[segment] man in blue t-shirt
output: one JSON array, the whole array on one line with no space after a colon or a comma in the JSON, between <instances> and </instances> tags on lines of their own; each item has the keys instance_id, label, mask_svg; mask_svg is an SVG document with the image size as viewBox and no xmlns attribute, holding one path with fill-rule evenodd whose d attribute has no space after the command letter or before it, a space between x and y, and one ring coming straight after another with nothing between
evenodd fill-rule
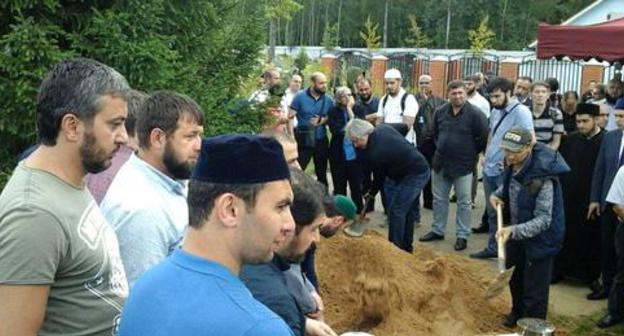
<instances>
[{"instance_id":1,"label":"man in blue t-shirt","mask_svg":"<svg viewBox=\"0 0 624 336\"><path fill-rule=\"evenodd\" d=\"M119 335L165 335L276 336L292 336L292 332L282 319L255 299L238 277L242 265L269 262L273 257L273 253L294 230L294 221L290 211L293 195L289 180L290 172L279 143L271 138L246 135L225 135L204 140L198 161L190 181L188 194L189 224L183 246L158 265L145 273L135 284L123 310Z\"/></svg>"},{"instance_id":2,"label":"man in blue t-shirt","mask_svg":"<svg viewBox=\"0 0 624 336\"><path fill-rule=\"evenodd\" d=\"M326 76L320 72L316 72L311 75L311 85L306 89L299 92L293 99L290 108L297 118L297 126L295 129L295 136L297 140L299 153L299 163L304 172L311 159L314 159L315 171L318 181L327 186L327 168L329 152L329 144L326 132L327 113L333 105L333 100L326 94L327 84Z\"/></svg>"}]
</instances>

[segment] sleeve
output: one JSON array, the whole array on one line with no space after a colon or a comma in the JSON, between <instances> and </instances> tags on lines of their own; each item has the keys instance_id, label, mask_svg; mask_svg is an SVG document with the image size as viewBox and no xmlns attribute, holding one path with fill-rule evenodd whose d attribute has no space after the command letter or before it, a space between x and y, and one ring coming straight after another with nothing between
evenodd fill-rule
<instances>
[{"instance_id":1,"label":"sleeve","mask_svg":"<svg viewBox=\"0 0 624 336\"><path fill-rule=\"evenodd\" d=\"M27 285L44 285L54 283L57 271L62 263L69 250L69 239L66 232L56 217L44 210L31 207L20 207L11 210L0 219L0 284Z\"/></svg>"},{"instance_id":2,"label":"sleeve","mask_svg":"<svg viewBox=\"0 0 624 336\"><path fill-rule=\"evenodd\" d=\"M473 122L474 120L475 139L476 147L478 152L481 152L485 150L487 144L488 134L489 132L487 118L482 114L475 111Z\"/></svg>"},{"instance_id":3,"label":"sleeve","mask_svg":"<svg viewBox=\"0 0 624 336\"><path fill-rule=\"evenodd\" d=\"M279 318L269 319L260 321L247 331L243 336L297 336L285 325L283 320Z\"/></svg>"},{"instance_id":4,"label":"sleeve","mask_svg":"<svg viewBox=\"0 0 624 336\"><path fill-rule=\"evenodd\" d=\"M301 98L300 93L297 93L294 97L290 105L290 108L298 112L301 108Z\"/></svg>"},{"instance_id":5,"label":"sleeve","mask_svg":"<svg viewBox=\"0 0 624 336\"><path fill-rule=\"evenodd\" d=\"M617 173L615 177L607 195L606 201L615 205L624 206L624 168L620 168Z\"/></svg>"},{"instance_id":6,"label":"sleeve","mask_svg":"<svg viewBox=\"0 0 624 336\"><path fill-rule=\"evenodd\" d=\"M554 123L553 132L555 134L564 134L565 132L562 112L556 108L555 113Z\"/></svg>"},{"instance_id":7,"label":"sleeve","mask_svg":"<svg viewBox=\"0 0 624 336\"><path fill-rule=\"evenodd\" d=\"M500 199L503 199L503 185L502 185L498 187L493 193L494 196ZM485 201L489 202L489 199Z\"/></svg>"},{"instance_id":8,"label":"sleeve","mask_svg":"<svg viewBox=\"0 0 624 336\"><path fill-rule=\"evenodd\" d=\"M161 210L147 209L137 209L129 214L122 222L115 225L115 230L118 240L120 252L129 285L132 287L137 280L149 269L167 257L169 253L180 243L182 237L175 237L175 230L166 215Z\"/></svg>"},{"instance_id":9,"label":"sleeve","mask_svg":"<svg viewBox=\"0 0 624 336\"><path fill-rule=\"evenodd\" d=\"M406 98L405 105L405 109L403 115L407 117L416 117L419 107L418 103L415 98L413 94L408 94Z\"/></svg>"},{"instance_id":10,"label":"sleeve","mask_svg":"<svg viewBox=\"0 0 624 336\"><path fill-rule=\"evenodd\" d=\"M550 227L552 219L552 213L554 192L552 180L549 179L544 181L537 195L535 206L533 213L534 217L529 221L512 226L512 238L515 240L521 240L531 238L546 230Z\"/></svg>"},{"instance_id":11,"label":"sleeve","mask_svg":"<svg viewBox=\"0 0 624 336\"><path fill-rule=\"evenodd\" d=\"M603 136L602 142L599 151L595 164L591 184L590 198L590 202L601 202L602 186L604 178L605 166L605 150L607 139L608 139L607 135Z\"/></svg>"},{"instance_id":12,"label":"sleeve","mask_svg":"<svg viewBox=\"0 0 624 336\"><path fill-rule=\"evenodd\" d=\"M329 128L329 129L332 134L333 135L337 134L341 132L343 127L340 116L341 111L338 107L334 106L328 111L327 116L327 121L326 123Z\"/></svg>"},{"instance_id":13,"label":"sleeve","mask_svg":"<svg viewBox=\"0 0 624 336\"><path fill-rule=\"evenodd\" d=\"M383 106L383 102L386 97L387 96L383 96L379 101L377 111L376 113L378 118L383 118L385 114Z\"/></svg>"},{"instance_id":14,"label":"sleeve","mask_svg":"<svg viewBox=\"0 0 624 336\"><path fill-rule=\"evenodd\" d=\"M520 116L519 119L519 124L518 126L529 130L534 131L534 128L532 115L530 111L526 107L522 106L519 106L520 110L518 111Z\"/></svg>"}]
</instances>

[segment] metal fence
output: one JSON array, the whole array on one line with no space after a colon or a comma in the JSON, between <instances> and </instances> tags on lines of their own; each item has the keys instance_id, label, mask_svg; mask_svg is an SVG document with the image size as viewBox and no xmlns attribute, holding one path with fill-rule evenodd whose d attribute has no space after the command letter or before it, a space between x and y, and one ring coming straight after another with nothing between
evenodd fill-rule
<instances>
[{"instance_id":1,"label":"metal fence","mask_svg":"<svg viewBox=\"0 0 624 336\"><path fill-rule=\"evenodd\" d=\"M414 58L412 54L406 53L397 53L393 54L386 55L388 58L386 68L390 69L394 68L397 69L401 72L403 85L409 88L411 88L413 84L413 74Z\"/></svg>"},{"instance_id":2,"label":"metal fence","mask_svg":"<svg viewBox=\"0 0 624 336\"><path fill-rule=\"evenodd\" d=\"M337 55L336 69L333 70L332 86L336 87L340 85L349 86L360 74L369 75L370 68L372 63L370 54L358 51L347 51Z\"/></svg>"},{"instance_id":3,"label":"metal fence","mask_svg":"<svg viewBox=\"0 0 624 336\"><path fill-rule=\"evenodd\" d=\"M535 81L540 80L544 80L551 77L557 78L560 86L558 91L563 92L571 90L579 92L581 88L582 64L577 61L573 61L566 59L559 60L555 59L542 60L534 58L536 56L529 56L522 59L522 61L519 66L519 71L518 76L526 76L530 77Z\"/></svg>"},{"instance_id":4,"label":"metal fence","mask_svg":"<svg viewBox=\"0 0 624 336\"><path fill-rule=\"evenodd\" d=\"M447 67L447 76L446 81L447 83L453 80L458 80L477 73L481 73L496 76L499 74L500 62L499 57L496 55L488 53L483 53L464 52L448 56Z\"/></svg>"}]
</instances>

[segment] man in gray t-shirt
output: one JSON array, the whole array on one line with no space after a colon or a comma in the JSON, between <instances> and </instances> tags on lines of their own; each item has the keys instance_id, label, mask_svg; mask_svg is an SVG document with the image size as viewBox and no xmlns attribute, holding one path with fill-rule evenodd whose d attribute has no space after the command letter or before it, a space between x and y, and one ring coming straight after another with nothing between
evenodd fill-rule
<instances>
[{"instance_id":1,"label":"man in gray t-shirt","mask_svg":"<svg viewBox=\"0 0 624 336\"><path fill-rule=\"evenodd\" d=\"M128 288L115 234L104 218L84 183L85 174L101 172L108 167L114 154L128 140L124 124L127 114L127 106L124 93L128 88L126 80L112 68L89 59L77 59L60 62L45 77L38 91L37 102L37 122L40 145L30 156L19 164L0 196L0 335L115 335Z\"/></svg>"}]
</instances>

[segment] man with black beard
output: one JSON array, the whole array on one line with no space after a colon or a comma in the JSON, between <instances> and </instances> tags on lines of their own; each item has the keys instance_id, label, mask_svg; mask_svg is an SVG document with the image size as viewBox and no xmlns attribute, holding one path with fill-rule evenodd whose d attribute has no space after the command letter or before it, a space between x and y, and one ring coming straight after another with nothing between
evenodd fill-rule
<instances>
[{"instance_id":1,"label":"man with black beard","mask_svg":"<svg viewBox=\"0 0 624 336\"><path fill-rule=\"evenodd\" d=\"M190 98L173 92L161 91L155 93L147 99L141 108L137 122L137 133L139 141L139 153L132 156L118 172L101 204L102 211L116 232L119 242L122 259L130 286L148 269L162 260L180 245L185 230L188 225L188 209L186 199L187 190L186 181L189 177L200 153L203 130L203 113L200 107Z\"/></svg>"}]
</instances>

